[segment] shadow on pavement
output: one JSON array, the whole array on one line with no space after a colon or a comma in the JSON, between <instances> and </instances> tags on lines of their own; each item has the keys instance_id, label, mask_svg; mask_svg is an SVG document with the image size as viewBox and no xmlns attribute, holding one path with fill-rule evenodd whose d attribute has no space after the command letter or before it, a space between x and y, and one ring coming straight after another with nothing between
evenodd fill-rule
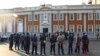
<instances>
[{"instance_id":1,"label":"shadow on pavement","mask_svg":"<svg viewBox=\"0 0 100 56\"><path fill-rule=\"evenodd\" d=\"M76 55L78 54L69 55L65 54L67 55L47 55L49 54L45 55L41 55L37 54L39 55L36 55L32 54L34 55L28 54L26 54L22 51L12 51L14 52L21 56L92 56L94 55L86 54L80 54Z\"/></svg>"},{"instance_id":2,"label":"shadow on pavement","mask_svg":"<svg viewBox=\"0 0 100 56\"><path fill-rule=\"evenodd\" d=\"M29 56L23 52L19 51L15 51L14 49L13 53L14 52L21 56Z\"/></svg>"},{"instance_id":3,"label":"shadow on pavement","mask_svg":"<svg viewBox=\"0 0 100 56\"><path fill-rule=\"evenodd\" d=\"M0 45L7 45L7 42L1 42L0 40Z\"/></svg>"}]
</instances>

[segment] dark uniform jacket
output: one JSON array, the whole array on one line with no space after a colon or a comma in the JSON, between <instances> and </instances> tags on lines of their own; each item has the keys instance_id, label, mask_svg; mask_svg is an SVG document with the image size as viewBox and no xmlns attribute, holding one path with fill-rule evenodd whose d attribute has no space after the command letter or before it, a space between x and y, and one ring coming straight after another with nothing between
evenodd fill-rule
<instances>
[{"instance_id":1,"label":"dark uniform jacket","mask_svg":"<svg viewBox=\"0 0 100 56\"><path fill-rule=\"evenodd\" d=\"M50 39L50 43L55 43L57 40L56 36L52 35L52 37Z\"/></svg>"}]
</instances>

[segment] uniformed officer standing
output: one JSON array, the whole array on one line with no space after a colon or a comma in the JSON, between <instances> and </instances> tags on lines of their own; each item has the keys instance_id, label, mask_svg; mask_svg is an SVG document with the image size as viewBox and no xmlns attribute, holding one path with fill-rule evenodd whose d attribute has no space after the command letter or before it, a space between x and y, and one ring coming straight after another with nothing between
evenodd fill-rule
<instances>
[{"instance_id":1,"label":"uniformed officer standing","mask_svg":"<svg viewBox=\"0 0 100 56\"><path fill-rule=\"evenodd\" d=\"M76 44L75 49L75 53L76 53L80 54L80 50L81 38L78 33L77 35Z\"/></svg>"},{"instance_id":2,"label":"uniformed officer standing","mask_svg":"<svg viewBox=\"0 0 100 56\"><path fill-rule=\"evenodd\" d=\"M40 39L40 43L41 41L40 46L41 46L40 53L42 56L42 51L44 51L44 56L46 54L45 50L46 46L46 37L44 33L42 35L41 33Z\"/></svg>"},{"instance_id":3,"label":"uniformed officer standing","mask_svg":"<svg viewBox=\"0 0 100 56\"><path fill-rule=\"evenodd\" d=\"M63 36L60 32L60 34L57 38L58 44L58 53L60 56L60 50L61 50L63 55L64 55L64 51L63 47L64 37L65 39L64 34Z\"/></svg>"},{"instance_id":4,"label":"uniformed officer standing","mask_svg":"<svg viewBox=\"0 0 100 56\"><path fill-rule=\"evenodd\" d=\"M30 36L28 32L24 39L24 47L26 54L29 54L30 46Z\"/></svg>"},{"instance_id":5,"label":"uniformed officer standing","mask_svg":"<svg viewBox=\"0 0 100 56\"><path fill-rule=\"evenodd\" d=\"M33 37L32 35L32 41L31 39L32 43L32 55L35 50L35 52L36 56L37 54L37 40L38 42L37 37L35 33Z\"/></svg>"},{"instance_id":6,"label":"uniformed officer standing","mask_svg":"<svg viewBox=\"0 0 100 56\"><path fill-rule=\"evenodd\" d=\"M17 46L18 51L19 49L20 51L19 47L20 43L19 45L20 41L19 39L20 39L18 32L16 35L15 33L14 39L15 37L14 41L15 39L15 51Z\"/></svg>"},{"instance_id":7,"label":"uniformed officer standing","mask_svg":"<svg viewBox=\"0 0 100 56\"><path fill-rule=\"evenodd\" d=\"M55 46L57 39L55 35L52 35L50 39L50 43L51 43L50 48L50 52L51 56L53 51L54 56L56 54L55 51Z\"/></svg>"},{"instance_id":8,"label":"uniformed officer standing","mask_svg":"<svg viewBox=\"0 0 100 56\"><path fill-rule=\"evenodd\" d=\"M14 50L12 49L13 45L13 37L14 37L12 33L9 38L9 50Z\"/></svg>"},{"instance_id":9,"label":"uniformed officer standing","mask_svg":"<svg viewBox=\"0 0 100 56\"><path fill-rule=\"evenodd\" d=\"M64 33L65 37L65 40L69 39L68 38L68 32L66 32Z\"/></svg>"},{"instance_id":10,"label":"uniformed officer standing","mask_svg":"<svg viewBox=\"0 0 100 56\"><path fill-rule=\"evenodd\" d=\"M85 34L87 33L83 33L82 40L82 50L83 54L87 54L85 53L89 52L89 40L87 35Z\"/></svg>"},{"instance_id":11,"label":"uniformed officer standing","mask_svg":"<svg viewBox=\"0 0 100 56\"><path fill-rule=\"evenodd\" d=\"M68 52L69 56L71 54L73 54L73 45L74 37L73 33L70 33L69 36L68 41L69 45L68 48Z\"/></svg>"},{"instance_id":12,"label":"uniformed officer standing","mask_svg":"<svg viewBox=\"0 0 100 56\"><path fill-rule=\"evenodd\" d=\"M20 39L21 45L21 49L24 50L24 41L25 33L24 33L20 35Z\"/></svg>"}]
</instances>

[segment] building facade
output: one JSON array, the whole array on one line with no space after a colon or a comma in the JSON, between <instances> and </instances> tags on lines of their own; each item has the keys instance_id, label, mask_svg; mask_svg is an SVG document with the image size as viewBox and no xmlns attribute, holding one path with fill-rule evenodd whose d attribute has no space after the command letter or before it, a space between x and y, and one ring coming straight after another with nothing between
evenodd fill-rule
<instances>
[{"instance_id":1,"label":"building facade","mask_svg":"<svg viewBox=\"0 0 100 56\"><path fill-rule=\"evenodd\" d=\"M100 32L100 5L68 5L54 6L47 4L43 5L41 5L37 7L29 7L21 8L5 9L1 9L0 12L0 31L1 35L3 33L7 33L22 32L40 33L45 32L51 33L54 32L66 31L73 32L86 32L91 33L96 32Z\"/></svg>"}]
</instances>

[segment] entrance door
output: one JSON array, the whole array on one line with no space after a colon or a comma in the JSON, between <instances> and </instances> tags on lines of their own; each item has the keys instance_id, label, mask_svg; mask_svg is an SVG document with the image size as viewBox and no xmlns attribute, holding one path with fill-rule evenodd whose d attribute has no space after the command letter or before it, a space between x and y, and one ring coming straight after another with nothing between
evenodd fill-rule
<instances>
[{"instance_id":1,"label":"entrance door","mask_svg":"<svg viewBox=\"0 0 100 56\"><path fill-rule=\"evenodd\" d=\"M23 32L23 23L24 22L20 21L19 20L17 28L17 32Z\"/></svg>"},{"instance_id":2,"label":"entrance door","mask_svg":"<svg viewBox=\"0 0 100 56\"><path fill-rule=\"evenodd\" d=\"M43 33L48 33L48 28L43 28Z\"/></svg>"}]
</instances>

